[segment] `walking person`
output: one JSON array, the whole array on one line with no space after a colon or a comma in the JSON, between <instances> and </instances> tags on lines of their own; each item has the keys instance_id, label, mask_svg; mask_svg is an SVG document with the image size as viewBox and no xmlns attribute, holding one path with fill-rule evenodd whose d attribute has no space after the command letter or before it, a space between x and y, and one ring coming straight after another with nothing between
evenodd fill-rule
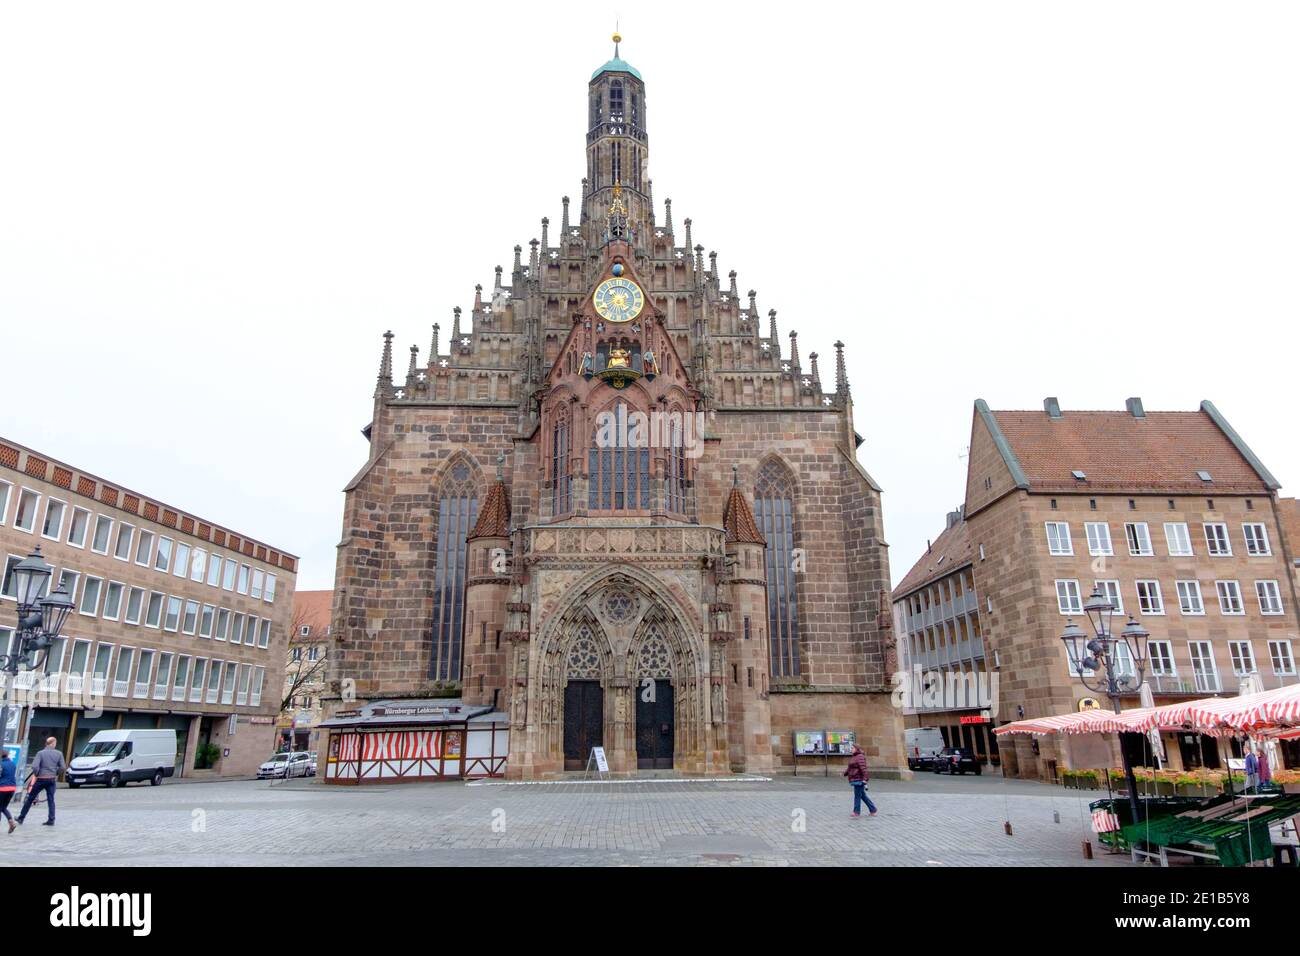
<instances>
[{"instance_id":1,"label":"walking person","mask_svg":"<svg viewBox=\"0 0 1300 956\"><path fill-rule=\"evenodd\" d=\"M17 825L11 812L8 807L17 790L16 776L17 772L16 765L8 750L2 750L0 754L0 813L8 822L8 829L11 834Z\"/></svg>"},{"instance_id":2,"label":"walking person","mask_svg":"<svg viewBox=\"0 0 1300 956\"><path fill-rule=\"evenodd\" d=\"M48 807L48 818L42 825L53 826L55 822L55 795L58 775L64 771L65 763L63 755L57 748L57 741L54 736L46 739L46 747L36 755L31 766L31 772L36 779L25 800L16 822L22 824L32 804L39 794L45 791Z\"/></svg>"},{"instance_id":3,"label":"walking person","mask_svg":"<svg viewBox=\"0 0 1300 956\"><path fill-rule=\"evenodd\" d=\"M853 818L860 817L861 804L865 803L871 816L877 815L877 809L867 794L867 782L869 778L865 756L861 748L854 744L852 748L852 756L845 770L843 775L847 777L853 788L854 800Z\"/></svg>"}]
</instances>

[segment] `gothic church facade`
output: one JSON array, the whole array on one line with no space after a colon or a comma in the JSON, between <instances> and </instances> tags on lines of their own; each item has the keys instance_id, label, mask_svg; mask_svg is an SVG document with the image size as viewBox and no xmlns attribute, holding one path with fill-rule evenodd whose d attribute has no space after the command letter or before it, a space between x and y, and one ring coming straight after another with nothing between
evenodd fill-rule
<instances>
[{"instance_id":1,"label":"gothic church facade","mask_svg":"<svg viewBox=\"0 0 1300 956\"><path fill-rule=\"evenodd\" d=\"M605 748L613 772L668 768L689 773L771 771L792 766L796 730L853 730L877 772L901 768L901 720L888 695L894 664L880 490L860 462L844 348L838 341L825 381L816 351L801 359L796 332L780 340L775 310L761 315L755 291L738 292L736 273L720 276L716 255L695 242L690 218L675 224L669 199L661 217L652 197L645 83L616 48L589 81L586 172L576 210L565 196L558 228L542 218L539 234L487 288L477 287L468 316L457 307L445 346L436 324L426 358L412 345L405 374L395 370L391 333L385 335L364 467L348 486L334 597L328 716L367 703L457 695L466 706L490 707L509 718L508 776L532 778L583 766L593 745Z\"/></svg>"}]
</instances>

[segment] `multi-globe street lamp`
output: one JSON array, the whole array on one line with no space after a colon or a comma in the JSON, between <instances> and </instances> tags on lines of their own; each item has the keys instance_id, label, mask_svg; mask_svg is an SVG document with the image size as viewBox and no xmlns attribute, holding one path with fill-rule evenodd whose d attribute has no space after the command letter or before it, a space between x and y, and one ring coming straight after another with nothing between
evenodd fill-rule
<instances>
[{"instance_id":1,"label":"multi-globe street lamp","mask_svg":"<svg viewBox=\"0 0 1300 956\"><path fill-rule=\"evenodd\" d=\"M17 606L17 624L13 641L0 656L0 672L5 675L4 699L0 711L0 739L6 736L17 674L22 670L35 670L48 662L48 652L58 638L65 621L74 606L69 594L61 583L54 592L44 595L53 572L51 567L43 561L39 546L28 557L18 563L11 572Z\"/></svg>"},{"instance_id":2,"label":"multi-globe street lamp","mask_svg":"<svg viewBox=\"0 0 1300 956\"><path fill-rule=\"evenodd\" d=\"M1096 586L1083 608L1093 632L1091 640L1081 627L1068 619L1061 638L1066 647L1074 674L1089 691L1106 695L1111 701L1115 715L1122 712L1122 697L1137 690L1142 685L1147 658L1148 631L1130 615L1127 624L1117 637L1112 630L1111 619L1116 609L1113 603ZM1134 823L1141 820L1136 782L1128 752L1120 743L1121 756Z\"/></svg>"}]
</instances>

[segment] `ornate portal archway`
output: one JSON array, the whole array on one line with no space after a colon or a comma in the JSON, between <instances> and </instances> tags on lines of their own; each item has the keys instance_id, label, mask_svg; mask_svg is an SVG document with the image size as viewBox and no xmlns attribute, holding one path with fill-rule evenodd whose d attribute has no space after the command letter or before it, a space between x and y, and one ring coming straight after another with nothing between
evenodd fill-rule
<instances>
[{"instance_id":1,"label":"ornate portal archway","mask_svg":"<svg viewBox=\"0 0 1300 956\"><path fill-rule=\"evenodd\" d=\"M715 737L711 717L709 659L704 640L669 590L650 573L627 566L595 572L577 583L530 642L526 685L527 707L516 709L511 738L522 746L510 759L531 774L584 766L591 746L603 746L614 771L631 771L652 766L697 772L711 768ZM520 734L517 723L522 712L527 725Z\"/></svg>"}]
</instances>

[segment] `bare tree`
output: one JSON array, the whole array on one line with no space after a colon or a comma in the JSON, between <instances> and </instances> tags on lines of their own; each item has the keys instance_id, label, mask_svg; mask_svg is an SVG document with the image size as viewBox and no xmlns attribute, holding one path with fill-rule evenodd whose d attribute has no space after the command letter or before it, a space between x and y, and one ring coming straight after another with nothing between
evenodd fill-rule
<instances>
[{"instance_id":1,"label":"bare tree","mask_svg":"<svg viewBox=\"0 0 1300 956\"><path fill-rule=\"evenodd\" d=\"M311 634L305 639L301 638L302 627L311 623L302 609L296 609L291 622L288 646L291 652L296 645L302 649L296 661L292 657L286 664L284 688L280 710L283 715L293 711L292 702L302 689L323 680L328 656L328 638L326 634ZM320 650L315 660L310 660L307 649L314 646Z\"/></svg>"}]
</instances>

